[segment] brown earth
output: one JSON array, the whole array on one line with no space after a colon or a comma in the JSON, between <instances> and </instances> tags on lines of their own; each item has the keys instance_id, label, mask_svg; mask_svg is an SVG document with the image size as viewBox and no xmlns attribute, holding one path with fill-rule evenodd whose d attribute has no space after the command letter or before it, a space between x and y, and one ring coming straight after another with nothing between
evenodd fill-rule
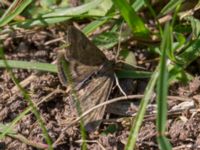
<instances>
[{"instance_id":1,"label":"brown earth","mask_svg":"<svg viewBox=\"0 0 200 150\"><path fill-rule=\"evenodd\" d=\"M29 93L34 103L39 105L37 107L53 142L55 142L62 132L64 136L54 148L58 150L75 149L80 149L81 140L79 126L73 126L63 133L62 129L69 123L71 111L69 107L68 96L65 91L67 89L61 85L56 74L30 70L13 69L14 74ZM199 106L199 86L200 81L197 76L194 80L187 85L183 85L179 83L170 86L169 95L168 108L167 137L169 138L174 150L200 149L200 117ZM4 51L8 60L24 60L28 61L52 63L56 60L57 54L61 41L57 40L65 35L65 27L52 27L44 29L35 29L30 31L19 30L8 34L4 40ZM120 116L116 114L111 114L106 116L98 131L94 133L88 133L87 139L88 149L96 149L117 150L124 149L129 133L132 118ZM28 107L28 104L16 87L6 69L0 69L0 122L4 124L9 123ZM145 119L141 128L137 142L137 149L159 149L156 140L155 111L155 96L150 102ZM35 117L32 113L28 113L25 117L16 124L14 129L17 135L23 135L27 140L39 144L45 143L41 128L38 124ZM7 135L0 143L0 149L4 149L11 150L15 149L22 150L37 149L27 143L20 141L20 136L12 137ZM143 94L146 85L149 80L140 80L134 81L129 79L127 80L119 80L123 88L129 94ZM113 105L107 106L113 109L117 107L122 113L134 116L138 109L139 98L138 100L129 100ZM137 47L137 51L134 47L132 49L136 55L137 61L143 61L151 59L148 53ZM119 89L115 86L112 91L110 98L119 96ZM154 68L156 62L143 64L148 71Z\"/></svg>"}]
</instances>

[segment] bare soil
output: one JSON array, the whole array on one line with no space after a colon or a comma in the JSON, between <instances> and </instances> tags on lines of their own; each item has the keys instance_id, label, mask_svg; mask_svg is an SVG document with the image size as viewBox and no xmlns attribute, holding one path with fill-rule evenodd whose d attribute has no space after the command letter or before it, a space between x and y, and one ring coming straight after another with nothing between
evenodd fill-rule
<instances>
[{"instance_id":1,"label":"bare soil","mask_svg":"<svg viewBox=\"0 0 200 150\"><path fill-rule=\"evenodd\" d=\"M61 130L69 124L70 112L68 97L66 93L66 87L62 86L56 74L36 71L31 70L13 69L14 74L29 93L33 101L38 105L37 107L45 124L52 141L55 142L63 131ZM200 81L198 76L192 81L186 85L178 83L171 85L169 91L168 112L167 131L166 135L169 138L174 150L189 150L200 149L200 133L199 91ZM19 30L6 35L4 42L4 51L8 60L20 60L51 63L56 60L60 44L60 40L55 40L65 36L65 27L52 27L50 28L29 30ZM131 123L134 118L134 116L138 109L139 99L135 100L126 100L115 105L107 106L112 109L118 109L117 112L121 112L128 115L126 117L116 114L105 115L105 118L97 132L88 133L87 138L88 149L96 149L117 150L124 149L130 131ZM6 69L0 68L0 122L4 124L9 123L28 107L28 104L12 80ZM156 134L155 117L156 117L155 110L155 96L150 103L142 126L139 135L137 142L137 149L142 150L155 150L159 148L156 141L157 132ZM22 135L28 140L40 144L45 143L42 131L35 117L32 113L28 113L25 117L16 124L14 129L17 134ZM64 136L59 143L55 145L55 150L80 149L81 139L79 127L74 125L71 128L64 132ZM0 143L0 149L13 150L33 150L37 148L20 141L18 137L6 136ZM148 80L136 80L128 79L126 80L119 80L123 88L128 94L143 94ZM148 53L144 51L144 48L131 48L136 54L137 61L141 61L145 62L145 60L152 59ZM156 61L149 63L144 63L142 66L149 70L155 67ZM118 88L115 86L112 91L110 98L120 96ZM127 43L122 46L129 44Z\"/></svg>"}]
</instances>

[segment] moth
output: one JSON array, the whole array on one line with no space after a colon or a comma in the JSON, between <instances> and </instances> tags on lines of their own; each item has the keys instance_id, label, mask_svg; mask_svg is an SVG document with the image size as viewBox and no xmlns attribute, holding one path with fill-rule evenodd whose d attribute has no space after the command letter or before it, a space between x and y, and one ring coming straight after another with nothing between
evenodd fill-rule
<instances>
[{"instance_id":1,"label":"moth","mask_svg":"<svg viewBox=\"0 0 200 150\"><path fill-rule=\"evenodd\" d=\"M67 35L66 40L68 45L65 50L58 55L58 60L57 64L58 68L58 75L60 80L62 84L66 86L69 84L69 80L66 74L66 63L70 74L71 81L74 86L77 95L77 99L79 102L82 113L91 108L99 104L108 100L114 80L114 62L107 59L103 52L99 49L79 30L73 26L69 26L67 29ZM85 117L83 119L87 131L93 131L99 125L98 121L102 119L104 115L105 110L105 106L104 106L97 109L89 114ZM72 105L74 110L76 110L76 102L72 100Z\"/></svg>"}]
</instances>

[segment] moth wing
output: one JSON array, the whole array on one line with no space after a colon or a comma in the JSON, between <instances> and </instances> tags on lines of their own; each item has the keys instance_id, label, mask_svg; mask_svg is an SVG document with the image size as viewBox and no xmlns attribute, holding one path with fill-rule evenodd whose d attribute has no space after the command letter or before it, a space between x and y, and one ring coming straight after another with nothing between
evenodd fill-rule
<instances>
[{"instance_id":1,"label":"moth wing","mask_svg":"<svg viewBox=\"0 0 200 150\"><path fill-rule=\"evenodd\" d=\"M75 86L79 84L82 85L83 82L89 78L92 74L98 70L99 66L94 67L96 66L91 67L83 64L79 64L81 63L75 60L71 61L70 62L65 59L64 54L65 53L60 52L58 55L57 63L58 75L59 78L61 82L64 86L66 86L68 81L67 80L67 73L65 71L66 67L69 67L70 73L72 78L72 82L76 85Z\"/></svg>"},{"instance_id":2,"label":"moth wing","mask_svg":"<svg viewBox=\"0 0 200 150\"><path fill-rule=\"evenodd\" d=\"M107 62L109 62L104 53L95 46L83 33L74 27L70 25L67 29L67 35L66 39L68 44L66 51L59 56L58 63L58 67L59 77L61 81L65 86L67 82L67 78L63 71L63 66L62 62L60 58L61 58L65 59L69 66L69 68L71 72L72 77L72 81L76 84L88 79L93 73L98 71L101 66Z\"/></svg>"},{"instance_id":3,"label":"moth wing","mask_svg":"<svg viewBox=\"0 0 200 150\"><path fill-rule=\"evenodd\" d=\"M78 97L79 103L80 101L80 106L81 110L83 113L93 107L108 100L110 94L114 79L113 73L109 72L111 73L104 75L98 75L90 81L83 86L79 91L77 91ZM83 118L84 123L87 131L94 131L99 125L99 120L101 120L103 118L106 106L102 106L102 107L96 109Z\"/></svg>"},{"instance_id":4,"label":"moth wing","mask_svg":"<svg viewBox=\"0 0 200 150\"><path fill-rule=\"evenodd\" d=\"M77 29L73 26L69 26L67 29L67 41L69 45L68 47L65 55L66 59L70 61L72 59L78 61L78 62L87 66L99 66L103 64L107 59L103 52L92 43L81 31Z\"/></svg>"}]
</instances>

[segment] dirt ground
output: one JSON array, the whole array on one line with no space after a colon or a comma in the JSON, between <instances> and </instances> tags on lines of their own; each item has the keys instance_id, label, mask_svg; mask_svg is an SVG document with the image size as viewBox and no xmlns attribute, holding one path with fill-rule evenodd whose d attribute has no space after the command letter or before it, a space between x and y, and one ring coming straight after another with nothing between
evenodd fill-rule
<instances>
[{"instance_id":1,"label":"dirt ground","mask_svg":"<svg viewBox=\"0 0 200 150\"><path fill-rule=\"evenodd\" d=\"M197 75L196 78L188 84L184 85L179 83L170 86L168 101L168 108L167 137L169 138L174 150L189 150L200 149L200 123L199 100L200 80ZM54 143L63 131L62 130L66 125L70 116L68 96L65 92L66 88L62 86L56 74L30 70L16 69L12 70L25 89L29 92L32 100L36 103L39 111L44 121L49 134ZM29 31L19 30L6 35L3 45L7 60L20 60L51 63L55 62L60 44L59 38L65 36L65 27L52 27L44 29L37 29ZM106 115L98 131L92 133L88 133L87 138L88 149L96 149L117 150L124 149L130 130L130 125L138 108L140 99L125 100L116 104L116 106L112 105L106 106L113 109L112 107L125 114L129 114L126 117L115 114ZM5 124L10 122L28 107L28 104L23 97L12 81L10 76L5 69L0 69L0 122ZM146 115L141 128L137 142L137 149L142 150L155 150L159 148L156 141L155 110L155 97L153 97L148 107ZM38 124L34 115L31 112L18 122L15 127L15 132L25 137L30 141L37 143L45 143L41 128ZM79 127L75 125L64 132L64 136L55 147L56 150L76 149L80 149L81 140ZM139 80L125 79L120 81L124 90L128 92L128 95L134 95L143 94L146 85L148 80ZM32 146L20 141L18 137L14 137L6 136L0 143L0 149L13 150L30 150L37 149ZM149 54L137 47L137 51L134 47L132 49L136 55L137 61L142 61L150 59ZM120 96L116 86L114 85L110 98ZM156 62L144 64L147 70L153 69ZM192 65L195 65L195 61Z\"/></svg>"}]
</instances>

